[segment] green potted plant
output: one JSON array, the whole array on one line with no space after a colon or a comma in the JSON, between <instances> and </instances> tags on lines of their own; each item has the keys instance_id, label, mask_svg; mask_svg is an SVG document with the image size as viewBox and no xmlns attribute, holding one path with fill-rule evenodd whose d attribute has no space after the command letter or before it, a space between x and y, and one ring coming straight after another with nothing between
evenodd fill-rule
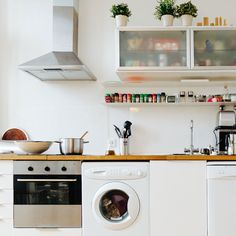
<instances>
[{"instance_id":1,"label":"green potted plant","mask_svg":"<svg viewBox=\"0 0 236 236\"><path fill-rule=\"evenodd\" d=\"M132 14L127 4L123 3L115 5L112 5L112 8L110 10L112 14L112 17L116 19L116 23L117 27L124 26L126 26L128 21L128 19Z\"/></svg>"},{"instance_id":2,"label":"green potted plant","mask_svg":"<svg viewBox=\"0 0 236 236\"><path fill-rule=\"evenodd\" d=\"M155 15L157 19L161 20L164 26L172 26L173 24L174 17L176 16L176 10L175 1L173 0L161 0L157 2L158 4L155 8L155 10L154 15Z\"/></svg>"},{"instance_id":3,"label":"green potted plant","mask_svg":"<svg viewBox=\"0 0 236 236\"><path fill-rule=\"evenodd\" d=\"M188 2L180 4L177 8L176 13L178 17L181 17L183 27L184 26L191 26L192 24L193 17L197 17L197 14L198 10L196 6L190 1L188 1Z\"/></svg>"}]
</instances>

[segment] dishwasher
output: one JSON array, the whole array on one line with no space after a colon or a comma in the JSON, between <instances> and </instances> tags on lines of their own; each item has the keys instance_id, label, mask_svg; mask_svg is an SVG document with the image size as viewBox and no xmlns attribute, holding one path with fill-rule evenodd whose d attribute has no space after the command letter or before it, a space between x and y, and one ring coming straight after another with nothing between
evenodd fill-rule
<instances>
[{"instance_id":1,"label":"dishwasher","mask_svg":"<svg viewBox=\"0 0 236 236\"><path fill-rule=\"evenodd\" d=\"M236 236L236 161L222 161L218 162L208 162L207 167L207 174L208 196L208 236Z\"/></svg>"}]
</instances>

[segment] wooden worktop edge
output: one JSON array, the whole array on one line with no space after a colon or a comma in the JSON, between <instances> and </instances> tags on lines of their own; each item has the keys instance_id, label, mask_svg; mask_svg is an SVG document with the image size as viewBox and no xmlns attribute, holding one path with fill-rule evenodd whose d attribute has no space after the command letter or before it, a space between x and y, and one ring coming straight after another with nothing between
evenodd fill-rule
<instances>
[{"instance_id":1,"label":"wooden worktop edge","mask_svg":"<svg viewBox=\"0 0 236 236\"><path fill-rule=\"evenodd\" d=\"M160 160L213 160L211 161L225 160L229 161L232 160L236 160L236 155L231 156L225 155L218 156L200 155L126 155L122 156L118 155L107 156L101 155L89 155L85 156L77 155L26 155L6 154L0 154L0 160L49 160L66 161L71 160L92 161L139 161Z\"/></svg>"}]
</instances>

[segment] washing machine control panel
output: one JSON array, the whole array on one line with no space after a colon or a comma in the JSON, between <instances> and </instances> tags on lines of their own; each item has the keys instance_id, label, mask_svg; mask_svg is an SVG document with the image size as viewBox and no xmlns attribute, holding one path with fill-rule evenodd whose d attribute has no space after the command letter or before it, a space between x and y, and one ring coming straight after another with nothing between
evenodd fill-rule
<instances>
[{"instance_id":1,"label":"washing machine control panel","mask_svg":"<svg viewBox=\"0 0 236 236\"><path fill-rule=\"evenodd\" d=\"M142 168L118 166L104 166L106 167L91 168L86 170L84 174L88 177L94 179L138 179L146 177L147 173L147 169L146 168Z\"/></svg>"}]
</instances>

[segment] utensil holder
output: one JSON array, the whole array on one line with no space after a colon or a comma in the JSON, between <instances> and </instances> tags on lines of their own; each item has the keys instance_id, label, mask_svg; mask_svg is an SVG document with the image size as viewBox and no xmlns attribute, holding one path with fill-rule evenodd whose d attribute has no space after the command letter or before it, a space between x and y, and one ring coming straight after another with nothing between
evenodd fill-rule
<instances>
[{"instance_id":1,"label":"utensil holder","mask_svg":"<svg viewBox=\"0 0 236 236\"><path fill-rule=\"evenodd\" d=\"M128 155L129 153L129 145L128 138L120 138L119 141L120 155Z\"/></svg>"}]
</instances>

